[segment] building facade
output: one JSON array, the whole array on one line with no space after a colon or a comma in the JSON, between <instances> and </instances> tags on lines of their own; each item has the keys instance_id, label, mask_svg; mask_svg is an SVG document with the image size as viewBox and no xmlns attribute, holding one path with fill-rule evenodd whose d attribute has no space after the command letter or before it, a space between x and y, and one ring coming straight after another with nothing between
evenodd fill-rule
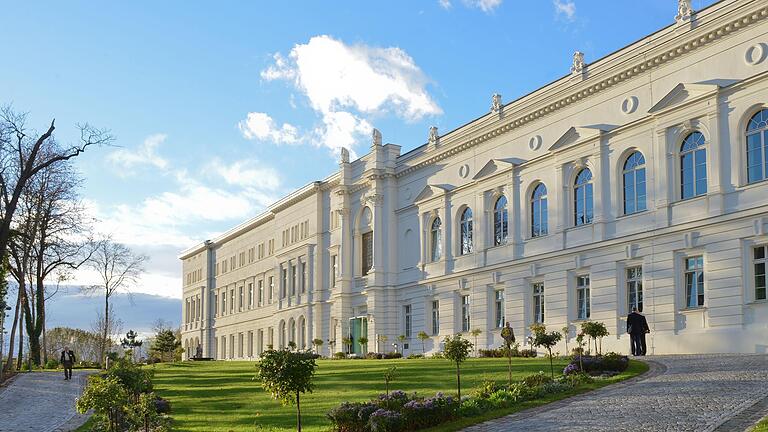
<instances>
[{"instance_id":1,"label":"building facade","mask_svg":"<svg viewBox=\"0 0 768 432\"><path fill-rule=\"evenodd\" d=\"M320 339L319 353L405 350L409 352L437 351L444 336L480 329L479 348L500 346L500 328L509 321L524 346L530 323L541 322L558 331L568 326L567 339L572 343L582 320L605 322L610 332L603 349L628 352L625 317L634 305L646 315L652 331L648 341L650 353L765 352L768 348L768 303L766 299L766 266L768 262L768 4L763 0L724 0L701 11L691 11L688 1L680 0L676 23L589 65L577 51L568 75L508 104L494 94L489 113L443 135L431 127L427 143L402 155L399 145L383 144L380 132L374 130L369 152L353 162L343 150L338 171L283 198L258 216L213 239L183 252L182 342L192 356L199 343L205 356L223 359L253 359L270 346L308 348ZM422 330L430 337L423 341L416 337Z\"/></svg>"}]
</instances>

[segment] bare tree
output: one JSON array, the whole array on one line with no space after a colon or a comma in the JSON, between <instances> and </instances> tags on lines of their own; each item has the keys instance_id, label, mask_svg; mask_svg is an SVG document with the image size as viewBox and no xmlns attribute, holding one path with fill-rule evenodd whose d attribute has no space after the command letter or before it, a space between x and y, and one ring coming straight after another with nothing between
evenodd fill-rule
<instances>
[{"instance_id":1,"label":"bare tree","mask_svg":"<svg viewBox=\"0 0 768 432\"><path fill-rule=\"evenodd\" d=\"M55 120L52 120L50 125L42 135L26 127L26 114L13 111L10 107L0 108L0 257L5 256L12 233L12 223L23 192L29 181L42 170L78 156L90 147L108 144L114 139L107 131L94 128L86 124L77 126L80 131L79 143L68 145L60 145L54 137Z\"/></svg>"},{"instance_id":2,"label":"bare tree","mask_svg":"<svg viewBox=\"0 0 768 432\"><path fill-rule=\"evenodd\" d=\"M137 282L144 270L144 264L149 258L144 254L135 254L129 247L108 239L98 242L93 253L88 262L89 266L99 274L101 284L88 287L87 291L103 293L105 301L103 325L100 332L102 337L102 347L100 351L100 357L103 361L108 342L110 317L110 299L117 291L125 291L130 292L130 288Z\"/></svg>"},{"instance_id":3,"label":"bare tree","mask_svg":"<svg viewBox=\"0 0 768 432\"><path fill-rule=\"evenodd\" d=\"M123 324L121 320L115 316L113 306L109 305L109 314L97 313L96 320L91 323L91 330L93 334L98 335L99 344L98 348L99 362L104 362L106 354L116 343L115 337L121 335ZM106 338L104 335L106 330Z\"/></svg>"}]
</instances>

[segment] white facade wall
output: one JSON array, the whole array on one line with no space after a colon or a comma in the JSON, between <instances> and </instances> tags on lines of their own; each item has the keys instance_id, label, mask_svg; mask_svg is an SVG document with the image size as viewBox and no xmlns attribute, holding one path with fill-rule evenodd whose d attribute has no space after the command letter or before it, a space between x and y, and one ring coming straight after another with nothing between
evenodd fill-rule
<instances>
[{"instance_id":1,"label":"white facade wall","mask_svg":"<svg viewBox=\"0 0 768 432\"><path fill-rule=\"evenodd\" d=\"M748 182L745 133L749 118L768 104L768 5L758 0L725 0L695 14L693 21L673 25L502 107L401 156L399 146L374 142L369 153L356 161L341 160L339 171L288 196L256 218L182 254L184 278L183 339L191 355L199 342L206 356L221 358L254 358L271 343L276 348L290 341L290 322L304 322L303 346L321 338L323 355L344 350L342 339L348 336L350 318L366 319L369 351L391 351L405 330L404 306L410 305L411 332L406 353L422 351L416 335L422 330L431 335L424 348L435 352L444 337L462 330L462 295L470 298L471 328L481 328L479 347L497 347L501 341L495 321L495 291L504 291L505 316L522 342L533 319L532 283L545 283L545 325L557 331L568 325L571 344L578 328L576 277L590 276L591 320L603 321L611 331L603 349L627 352L629 343L624 330L628 311L626 268L641 266L645 313L652 329L648 349L654 353L728 352L765 352L768 347L768 302L756 299L751 253L754 246L768 244L768 181ZM681 199L680 145L693 130L705 135L707 194L695 198ZM647 210L624 215L623 164L634 150L645 158ZM271 275L276 283L274 303L248 308L213 312L214 297L263 281L265 288ZM590 224L575 227L573 182L583 167L592 170L594 218ZM704 306L686 308L684 259L693 256L703 257ZM306 263L307 292L279 299L281 265ZM547 186L548 235L531 237L531 193L540 182ZM493 244L493 206L502 194L508 201L509 233L503 246ZM467 206L473 210L473 253L460 254L460 217ZM436 216L442 220L442 258L431 262L429 225ZM373 231L373 269L363 276L362 238ZM282 231L301 224L309 229L289 244L282 244ZM245 252L246 262L224 273L215 265ZM249 261L248 250L274 240L274 251ZM432 336L432 300L439 301L439 333ZM337 275L332 276L332 257L337 256Z\"/></svg>"}]
</instances>

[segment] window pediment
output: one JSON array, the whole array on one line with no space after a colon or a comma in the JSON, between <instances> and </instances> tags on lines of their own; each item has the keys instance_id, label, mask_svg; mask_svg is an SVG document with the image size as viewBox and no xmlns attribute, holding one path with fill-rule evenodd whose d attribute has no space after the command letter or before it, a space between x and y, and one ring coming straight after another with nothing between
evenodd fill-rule
<instances>
[{"instance_id":1,"label":"window pediment","mask_svg":"<svg viewBox=\"0 0 768 432\"><path fill-rule=\"evenodd\" d=\"M602 136L604 133L609 132L617 126L612 125L599 124L595 125L570 127L548 150L550 152L557 152Z\"/></svg>"},{"instance_id":2,"label":"window pediment","mask_svg":"<svg viewBox=\"0 0 768 432\"><path fill-rule=\"evenodd\" d=\"M708 96L717 92L722 87L718 84L706 83L680 83L662 98L652 107L648 111L649 114L657 114L668 110L681 104L694 101L699 98Z\"/></svg>"},{"instance_id":3,"label":"window pediment","mask_svg":"<svg viewBox=\"0 0 768 432\"><path fill-rule=\"evenodd\" d=\"M446 184L440 185L428 185L418 194L414 200L414 203L418 203L422 202L427 201L433 198L446 195L449 192L454 189L454 186Z\"/></svg>"},{"instance_id":4,"label":"window pediment","mask_svg":"<svg viewBox=\"0 0 768 432\"><path fill-rule=\"evenodd\" d=\"M525 162L524 160L516 158L503 158L501 159L491 159L483 166L473 178L475 181L513 168Z\"/></svg>"}]
</instances>

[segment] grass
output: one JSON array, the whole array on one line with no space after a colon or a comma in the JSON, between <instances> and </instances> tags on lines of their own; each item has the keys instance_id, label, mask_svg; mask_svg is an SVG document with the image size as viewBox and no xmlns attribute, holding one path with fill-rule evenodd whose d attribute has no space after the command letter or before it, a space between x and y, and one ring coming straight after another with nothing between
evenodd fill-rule
<instances>
[{"instance_id":1,"label":"grass","mask_svg":"<svg viewBox=\"0 0 768 432\"><path fill-rule=\"evenodd\" d=\"M751 429L748 430L751 432L768 432L768 417L765 417L759 422Z\"/></svg>"},{"instance_id":2,"label":"grass","mask_svg":"<svg viewBox=\"0 0 768 432\"><path fill-rule=\"evenodd\" d=\"M295 430L295 406L284 407L270 397L253 378L255 371L255 362L184 362L156 366L155 387L157 393L171 401L174 430L196 432L280 431ZM397 366L397 376L391 388L430 396L437 392L455 393L455 368L448 360L429 359L399 360L319 360L314 393L301 396L303 431L328 431L330 425L325 416L326 412L344 401L364 401L384 392L383 373L392 365ZM628 371L614 378L589 385L564 394L553 395L508 409L489 412L480 417L460 420L432 429L436 431L457 430L468 425L546 403L596 388L634 376L647 370L646 364L633 361ZM470 394L473 388L486 379L507 382L507 364L505 359L470 359L462 365L462 394ZM513 380L541 371L550 371L547 358L521 359L513 360ZM558 359L555 363L556 373L562 370L568 361Z\"/></svg>"}]
</instances>

